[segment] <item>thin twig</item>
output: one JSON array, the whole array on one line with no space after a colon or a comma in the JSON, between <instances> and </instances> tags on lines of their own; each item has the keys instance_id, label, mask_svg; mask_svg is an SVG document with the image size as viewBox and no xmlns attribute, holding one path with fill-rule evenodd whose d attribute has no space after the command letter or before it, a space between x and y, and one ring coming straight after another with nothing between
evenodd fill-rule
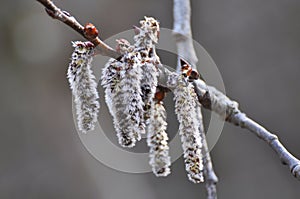
<instances>
[{"instance_id":1,"label":"thin twig","mask_svg":"<svg viewBox=\"0 0 300 199\"><path fill-rule=\"evenodd\" d=\"M205 183L207 194L207 199L216 199L217 197L216 183L218 182L218 178L215 173L213 169L213 167L209 151L209 149L207 144L207 140L205 134L202 134L203 144L203 156L205 171L204 169L204 174L206 182Z\"/></svg>"},{"instance_id":2,"label":"thin twig","mask_svg":"<svg viewBox=\"0 0 300 199\"><path fill-rule=\"evenodd\" d=\"M279 140L277 136L273 134L257 123L248 117L243 113L239 111L228 117L228 121L237 125L243 128L245 128L249 130L255 134L258 137L268 143L271 148L276 152L280 159L282 163L288 165L289 168L292 174L299 180L300 180L300 161L291 154L283 145Z\"/></svg>"},{"instance_id":3,"label":"thin twig","mask_svg":"<svg viewBox=\"0 0 300 199\"><path fill-rule=\"evenodd\" d=\"M202 153L204 169L205 184L207 195L207 199L216 199L217 197L217 189L216 185L218 181L218 178L215 173L213 167L208 146L205 132L203 124L203 120L201 111L200 106L199 104L196 108L198 110L198 114L197 118L200 122L199 129L200 135L202 139Z\"/></svg>"},{"instance_id":4,"label":"thin twig","mask_svg":"<svg viewBox=\"0 0 300 199\"><path fill-rule=\"evenodd\" d=\"M92 39L86 36L84 32L84 26L83 26L72 16L67 12L62 10L55 5L51 0L36 0L39 2L43 5L44 5L46 11L48 15L54 19L56 19L64 23L70 27L92 43L96 46L97 46L98 53L102 55L107 56L114 58L117 58L121 55L118 53L109 46L102 41L99 37Z\"/></svg>"},{"instance_id":5,"label":"thin twig","mask_svg":"<svg viewBox=\"0 0 300 199\"><path fill-rule=\"evenodd\" d=\"M194 81L194 85L199 101L202 105L205 108L215 112L220 115L222 119L241 127L247 129L270 145L270 146L277 154L281 160L283 164L288 165L292 174L300 181L300 160L296 158L281 144L276 135L273 134L257 123L251 119L247 117L244 113L240 111L238 107L238 103L230 99L225 95L219 91L215 88L207 85L204 81L199 79ZM59 8L54 5L52 1L48 0L36 0L41 3L49 10L54 11L54 13L59 13L54 16L62 15L58 18L54 18L63 22L70 27L85 37L81 30L83 26L78 23L75 19L65 12L60 10ZM165 67L161 65L159 68L159 84L166 87L167 83L166 83L169 76L175 74L169 70ZM103 45L99 45L101 55L108 56L114 58L116 58L120 55L98 38ZM53 16L49 12L48 13L52 18Z\"/></svg>"}]
</instances>

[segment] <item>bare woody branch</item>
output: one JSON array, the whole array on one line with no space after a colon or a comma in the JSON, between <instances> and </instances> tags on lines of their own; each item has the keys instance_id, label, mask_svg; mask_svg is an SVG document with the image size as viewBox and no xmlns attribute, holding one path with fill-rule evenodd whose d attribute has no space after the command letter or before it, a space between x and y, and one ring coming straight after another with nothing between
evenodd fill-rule
<instances>
[{"instance_id":1,"label":"bare woody branch","mask_svg":"<svg viewBox=\"0 0 300 199\"><path fill-rule=\"evenodd\" d=\"M177 50L177 54L179 55L190 63L194 69L198 60L193 44L192 34L191 27L191 11L190 0L174 0L173 12L174 18L173 33L176 39ZM178 72L180 69L180 64L178 64L177 69Z\"/></svg>"},{"instance_id":2,"label":"bare woody branch","mask_svg":"<svg viewBox=\"0 0 300 199\"><path fill-rule=\"evenodd\" d=\"M288 166L293 176L300 180L300 160L295 157L282 145L277 136L273 134L263 127L251 119L246 116L243 112L239 110L238 103L230 99L225 95L213 87L206 85L206 83L199 79L194 81L194 85L199 101L202 105L205 108L215 112L221 116L221 118L231 123L241 127L247 129L255 135L266 142L276 153L279 157L282 163ZM57 7L49 0L36 0L43 4L46 9L48 13L52 18L57 19L63 22L79 33L85 38L86 38L82 30L83 26L79 24L74 17L72 17L68 14ZM116 58L120 55L97 37L97 41L94 42L89 39L87 39L95 44L97 44L100 54L114 58ZM167 80L170 75L174 75L174 73L170 71L166 68L162 66L160 66L159 84L165 88ZM49 10L52 11L50 15Z\"/></svg>"},{"instance_id":3,"label":"bare woody branch","mask_svg":"<svg viewBox=\"0 0 300 199\"><path fill-rule=\"evenodd\" d=\"M107 56L114 58L117 58L121 55L118 53L109 46L102 41L99 37L92 38L85 34L84 27L72 16L67 12L60 9L50 0L36 0L39 2L43 5L44 5L46 11L48 15L54 19L56 19L64 23L80 34L85 38L91 42L96 46L97 46L98 53L102 55Z\"/></svg>"},{"instance_id":4,"label":"bare woody branch","mask_svg":"<svg viewBox=\"0 0 300 199\"><path fill-rule=\"evenodd\" d=\"M259 138L266 142L278 155L282 163L288 166L292 174L300 181L300 163L299 159L295 158L283 145L279 140L277 136L273 134L250 118L246 116L243 112L239 110L237 102L231 100L226 96L222 93L213 87L206 85L203 81L199 80L195 80L194 84L198 98L204 107L213 111L220 115L226 121L241 127L247 129L254 134Z\"/></svg>"},{"instance_id":5,"label":"bare woody branch","mask_svg":"<svg viewBox=\"0 0 300 199\"><path fill-rule=\"evenodd\" d=\"M205 134L202 134L202 138L204 139L203 146L203 157L205 170L204 171L204 175L206 179L205 185L207 193L207 199L216 199L217 197L216 183L218 182L218 178L215 173L213 167L209 151Z\"/></svg>"}]
</instances>

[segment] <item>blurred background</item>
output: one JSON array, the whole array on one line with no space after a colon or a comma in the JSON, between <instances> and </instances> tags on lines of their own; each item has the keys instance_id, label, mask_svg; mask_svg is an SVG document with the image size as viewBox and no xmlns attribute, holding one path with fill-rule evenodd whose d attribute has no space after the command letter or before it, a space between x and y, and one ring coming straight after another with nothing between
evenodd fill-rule
<instances>
[{"instance_id":1,"label":"blurred background","mask_svg":"<svg viewBox=\"0 0 300 199\"><path fill-rule=\"evenodd\" d=\"M0 199L70 198L75 199L87 198L112 199L121 198L125 199L138 198L149 199L172 198L185 198L194 199L205 198L204 186L190 183L187 179L182 158L173 163L171 175L166 178L156 178L152 173L140 174L132 174L116 171L100 163L90 155L81 142L75 128L72 112L72 98L65 75L72 50L70 40L83 40L78 34L60 22L52 20L45 14L44 9L38 2L21 0L3 1L0 10L0 57L1 61L0 74L0 102L1 106L0 117ZM282 142L295 156L300 157L299 133L300 91L300 22L300 1L294 0L229 0L225 1L219 0L192 0L192 23L194 39L206 49L216 63L224 80L227 95L240 103L241 109L254 119L279 136ZM216 173L219 177L218 196L222 199L260 199L265 198L280 199L284 198L293 199L299 198L300 184L281 163L270 147L247 131L226 123L222 135L211 153ZM75 16L82 23L93 22L100 30L102 40L129 29L145 15L154 16L161 22L161 26L171 29L173 24L172 1L118 0L56 0L55 3ZM176 63L176 60L168 60L162 55L162 61ZM111 135L112 142L116 142L116 137ZM108 111L103 103L101 109ZM172 118L175 113L168 113ZM173 123L168 126L178 125ZM111 122L111 118L106 119Z\"/></svg>"}]
</instances>

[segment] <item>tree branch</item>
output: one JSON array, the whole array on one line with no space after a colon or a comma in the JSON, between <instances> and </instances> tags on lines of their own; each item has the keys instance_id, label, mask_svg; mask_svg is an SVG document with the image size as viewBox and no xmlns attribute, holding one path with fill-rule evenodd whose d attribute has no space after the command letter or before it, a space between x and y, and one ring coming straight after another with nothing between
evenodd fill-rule
<instances>
[{"instance_id":1,"label":"tree branch","mask_svg":"<svg viewBox=\"0 0 300 199\"><path fill-rule=\"evenodd\" d=\"M245 128L249 130L255 134L258 137L263 140L276 152L280 159L282 163L288 165L289 168L292 174L299 180L300 180L300 161L296 158L290 153L288 151L282 144L279 140L277 136L273 134L257 123L251 119L246 116L245 114L240 111L238 111L229 117L228 116L228 121L243 128Z\"/></svg>"},{"instance_id":2,"label":"tree branch","mask_svg":"<svg viewBox=\"0 0 300 199\"><path fill-rule=\"evenodd\" d=\"M273 134L257 123L248 117L244 113L239 110L237 102L231 100L226 96L222 93L213 87L207 85L201 80L195 80L194 84L198 98L204 107L213 111L220 115L226 121L246 129L255 134L259 138L263 140L276 152L280 159L282 163L288 166L292 174L300 181L300 161L291 154L282 144L279 140L277 136Z\"/></svg>"},{"instance_id":3,"label":"tree branch","mask_svg":"<svg viewBox=\"0 0 300 199\"><path fill-rule=\"evenodd\" d=\"M292 174L300 181L300 161L296 158L281 144L276 135L273 134L257 123L251 119L247 117L244 113L239 110L237 102L233 101L226 96L215 88L207 85L203 80L197 79L199 80L194 80L193 84L199 100L203 107L210 110L215 112L220 115L222 119L241 127L247 129L258 137L263 140L276 152L283 164L288 165ZM95 40L88 39L84 34L83 27L75 18L71 16L66 12L61 10L53 4L53 2L49 0L36 0L45 6L47 11L48 15L53 18L61 21L73 29L80 34L85 38L97 45L100 54L104 56L108 56L113 58L117 58L121 55L107 45L97 37ZM161 65L159 68L159 84L166 88L168 78L175 74L166 68Z\"/></svg>"},{"instance_id":4,"label":"tree branch","mask_svg":"<svg viewBox=\"0 0 300 199\"><path fill-rule=\"evenodd\" d=\"M84 28L76 19L67 12L63 11L59 8L50 0L36 0L39 2L43 5L44 5L46 11L48 15L54 19L56 19L64 23L70 27L92 43L96 46L97 46L97 53L102 55L104 56L108 56L113 58L117 58L121 55L118 53L109 46L102 41L99 37L93 38L88 37L85 33Z\"/></svg>"},{"instance_id":5,"label":"tree branch","mask_svg":"<svg viewBox=\"0 0 300 199\"><path fill-rule=\"evenodd\" d=\"M215 173L213 169L213 167L209 151L205 134L202 134L203 144L203 156L205 171L204 169L204 174L206 182L205 183L207 194L207 199L216 199L217 197L216 183L218 182L218 178Z\"/></svg>"},{"instance_id":6,"label":"tree branch","mask_svg":"<svg viewBox=\"0 0 300 199\"><path fill-rule=\"evenodd\" d=\"M174 18L173 33L176 39L177 50L177 54L179 55L191 64L194 69L195 69L196 64L198 61L193 44L192 34L191 27L191 11L190 0L174 0L173 12ZM179 64L177 66L177 71L180 71L180 64ZM178 58L178 64L179 60Z\"/></svg>"}]
</instances>

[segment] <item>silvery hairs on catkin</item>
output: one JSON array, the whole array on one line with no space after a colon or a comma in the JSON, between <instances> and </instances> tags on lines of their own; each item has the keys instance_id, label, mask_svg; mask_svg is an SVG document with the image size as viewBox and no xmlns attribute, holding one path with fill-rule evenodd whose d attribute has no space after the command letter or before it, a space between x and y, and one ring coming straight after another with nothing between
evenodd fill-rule
<instances>
[{"instance_id":1,"label":"silvery hairs on catkin","mask_svg":"<svg viewBox=\"0 0 300 199\"><path fill-rule=\"evenodd\" d=\"M145 15L144 20L141 20L140 23L141 27L135 27L135 31L136 35L134 36L135 46L137 48L142 48L149 49L153 47L153 45L157 43L158 41L160 28L159 30L159 22L152 17L146 17Z\"/></svg>"},{"instance_id":2,"label":"silvery hairs on catkin","mask_svg":"<svg viewBox=\"0 0 300 199\"><path fill-rule=\"evenodd\" d=\"M152 107L152 103L157 85L158 71L157 67L160 62L159 58L156 54L155 49L155 45L158 41L159 33L159 25L158 21L151 17L144 17L144 20L140 21L141 28L135 27L135 31L136 35L134 36L135 46L135 51L139 52L141 56L141 60L142 74L143 76L141 80L141 85L142 97L144 104L144 121L148 126Z\"/></svg>"},{"instance_id":3,"label":"silvery hairs on catkin","mask_svg":"<svg viewBox=\"0 0 300 199\"><path fill-rule=\"evenodd\" d=\"M151 113L153 103L152 103L157 85L158 76L158 72L157 67L153 64L155 63L153 58L148 57L144 57L141 62L142 66L142 70L143 78L141 79L141 83L142 99L144 103L144 108L143 106L144 112L144 121L147 126L149 124L149 120Z\"/></svg>"},{"instance_id":4,"label":"silvery hairs on catkin","mask_svg":"<svg viewBox=\"0 0 300 199\"><path fill-rule=\"evenodd\" d=\"M149 124L148 129L147 139L147 143L150 149L149 153L149 157L150 159L149 164L151 165L153 173L157 176L166 176L170 174L170 168L171 162L169 154L168 137L167 133L166 132L167 127L166 116L166 112L162 101L155 100Z\"/></svg>"},{"instance_id":5,"label":"silvery hairs on catkin","mask_svg":"<svg viewBox=\"0 0 300 199\"><path fill-rule=\"evenodd\" d=\"M181 137L182 147L184 151L184 156L185 166L188 176L189 180L195 183L204 182L203 171L202 148L202 141L200 135L199 126L201 125L197 119L197 113L196 107L197 99L195 95L193 85L187 81L182 74L177 75L173 75L169 77L168 84L170 87L174 87L174 82L177 82L177 85L174 90L175 112L177 116L179 123L179 133Z\"/></svg>"},{"instance_id":6,"label":"silvery hairs on catkin","mask_svg":"<svg viewBox=\"0 0 300 199\"><path fill-rule=\"evenodd\" d=\"M105 66L102 72L102 78L101 76L102 81L101 85L102 84L105 90L105 101L107 105L109 111L113 119L114 128L115 128L119 142L122 145L127 145L124 143L130 143L134 141L130 140L135 138L131 138L124 134L119 125L119 121L120 119L116 116L120 116L116 114L116 109L114 100L116 99L115 96L118 92L120 88L119 86L120 76L120 71L124 64L114 59L110 59Z\"/></svg>"},{"instance_id":7,"label":"silvery hairs on catkin","mask_svg":"<svg viewBox=\"0 0 300 199\"><path fill-rule=\"evenodd\" d=\"M138 53L134 52L130 52L131 47L129 43L126 45L127 41L123 39L117 40L118 44L117 49L125 54L118 60L110 59L103 70L102 83L105 89L106 99L107 104L114 121L114 126L118 136L119 144L124 147L131 147L135 146L136 142L141 139L141 134L145 133L145 128L141 121L143 114L143 102L141 96L141 92L140 83L142 75L140 65L139 67L140 58Z\"/></svg>"},{"instance_id":8,"label":"silvery hairs on catkin","mask_svg":"<svg viewBox=\"0 0 300 199\"><path fill-rule=\"evenodd\" d=\"M74 49L69 66L67 73L67 76L74 99L76 110L78 126L79 130L85 133L90 130L94 130L95 122L97 121L97 117L100 105L97 99L99 98L97 90L97 84L95 78L91 69L91 64L94 51L94 45L90 42L86 42L76 41L72 42Z\"/></svg>"}]
</instances>

